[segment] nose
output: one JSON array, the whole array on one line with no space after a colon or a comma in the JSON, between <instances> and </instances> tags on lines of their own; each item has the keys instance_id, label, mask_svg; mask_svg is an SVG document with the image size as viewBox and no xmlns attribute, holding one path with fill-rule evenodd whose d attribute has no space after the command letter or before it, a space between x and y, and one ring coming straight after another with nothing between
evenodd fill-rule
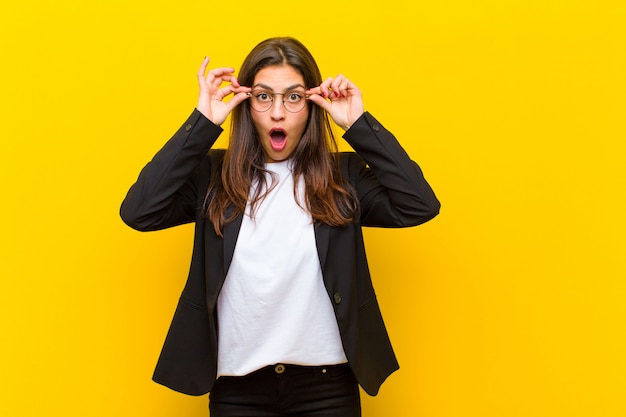
<instances>
[{"instance_id":1,"label":"nose","mask_svg":"<svg viewBox=\"0 0 626 417\"><path fill-rule=\"evenodd\" d=\"M274 99L269 110L272 120L282 120L285 118L285 114L286 110L283 105L282 96L278 97L274 95Z\"/></svg>"}]
</instances>

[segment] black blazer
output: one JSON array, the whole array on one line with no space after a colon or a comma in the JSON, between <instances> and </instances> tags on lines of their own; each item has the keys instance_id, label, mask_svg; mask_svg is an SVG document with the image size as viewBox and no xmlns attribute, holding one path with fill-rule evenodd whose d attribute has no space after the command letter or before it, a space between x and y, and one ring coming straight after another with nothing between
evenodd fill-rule
<instances>
[{"instance_id":1,"label":"black blazer","mask_svg":"<svg viewBox=\"0 0 626 417\"><path fill-rule=\"evenodd\" d=\"M201 395L210 391L216 378L218 337L216 303L233 256L242 216L224 226L223 238L217 236L211 224L203 215L202 205L211 175L215 175L224 150L209 150L223 130L195 110L186 122L144 168L122 204L120 214L125 223L139 231L152 231L195 221L194 246L189 274L153 376L154 381L186 394ZM361 226L400 227L414 226L429 220L438 214L440 205L417 164L412 161L391 133L385 130L370 113L364 113L343 136L357 153L342 153L340 159L344 180L350 182L356 191L360 205L360 214L354 222L344 227L333 227L323 224L315 224L315 238L325 286L334 308L345 353L358 382L369 395L376 395L383 381L399 367L388 337L370 278L362 234Z\"/></svg>"}]
</instances>

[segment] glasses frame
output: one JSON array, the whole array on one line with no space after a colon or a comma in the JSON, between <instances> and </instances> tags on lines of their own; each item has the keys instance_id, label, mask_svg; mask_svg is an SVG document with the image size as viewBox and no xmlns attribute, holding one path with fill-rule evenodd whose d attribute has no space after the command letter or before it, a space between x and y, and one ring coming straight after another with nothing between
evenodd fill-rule
<instances>
[{"instance_id":1,"label":"glasses frame","mask_svg":"<svg viewBox=\"0 0 626 417\"><path fill-rule=\"evenodd\" d=\"M304 99L303 103L301 108L295 111L289 110L285 102L285 96L289 94L296 93L300 94L300 91L296 90L280 93L270 92L266 90L262 89L252 90L249 94L250 100L250 104L251 108L258 112L266 112L270 110L273 106L275 101L275 96L278 95L282 96L282 104L286 111L290 113L297 113L303 110L306 106L309 95L305 94L306 93L302 94ZM264 93L270 96L271 100L268 106L265 110L260 110L256 108L252 103L255 98L255 91Z\"/></svg>"}]
</instances>

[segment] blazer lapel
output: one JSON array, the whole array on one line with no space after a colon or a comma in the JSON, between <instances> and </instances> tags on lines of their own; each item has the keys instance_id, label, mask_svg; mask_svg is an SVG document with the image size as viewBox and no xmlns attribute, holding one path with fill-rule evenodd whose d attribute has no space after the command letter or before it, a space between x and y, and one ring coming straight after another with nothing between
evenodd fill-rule
<instances>
[{"instance_id":1,"label":"blazer lapel","mask_svg":"<svg viewBox=\"0 0 626 417\"><path fill-rule=\"evenodd\" d=\"M224 266L224 276L227 275L233 256L238 236L241 226L243 218L243 214L239 214L233 221L225 224L223 232L224 256L223 264ZM231 205L226 211L225 216L227 219L231 214L234 209Z\"/></svg>"},{"instance_id":2,"label":"blazer lapel","mask_svg":"<svg viewBox=\"0 0 626 417\"><path fill-rule=\"evenodd\" d=\"M319 260L323 271L327 256L329 246L330 236L331 227L327 224L318 222L314 225L316 244Z\"/></svg>"}]
</instances>

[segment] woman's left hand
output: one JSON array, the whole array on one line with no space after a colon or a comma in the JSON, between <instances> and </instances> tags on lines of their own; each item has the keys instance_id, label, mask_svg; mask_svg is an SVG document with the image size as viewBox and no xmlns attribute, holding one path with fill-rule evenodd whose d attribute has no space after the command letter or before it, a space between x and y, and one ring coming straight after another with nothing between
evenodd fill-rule
<instances>
[{"instance_id":1,"label":"woman's left hand","mask_svg":"<svg viewBox=\"0 0 626 417\"><path fill-rule=\"evenodd\" d=\"M316 104L328 112L335 123L345 130L348 130L353 123L363 114L364 108L361 91L349 80L342 75L336 77L332 77L325 80L320 86L312 88L306 91L309 100Z\"/></svg>"}]
</instances>

